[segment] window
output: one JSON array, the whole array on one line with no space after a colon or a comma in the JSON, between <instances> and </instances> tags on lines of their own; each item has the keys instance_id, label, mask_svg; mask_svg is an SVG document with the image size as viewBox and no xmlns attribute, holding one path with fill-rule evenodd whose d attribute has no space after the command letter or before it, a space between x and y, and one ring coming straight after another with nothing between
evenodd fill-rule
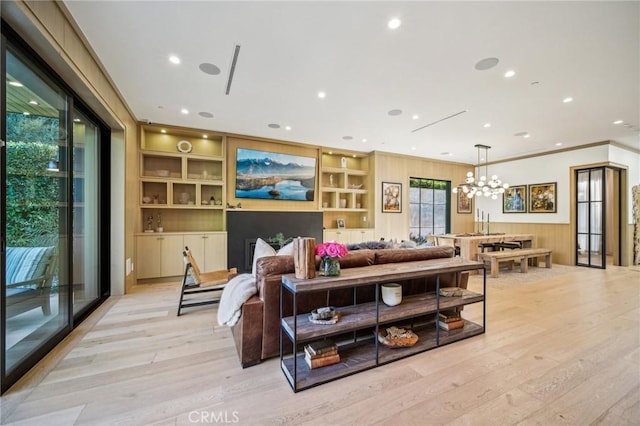
<instances>
[{"instance_id":1,"label":"window","mask_svg":"<svg viewBox=\"0 0 640 426\"><path fill-rule=\"evenodd\" d=\"M424 242L429 235L441 235L449 232L450 228L450 182L446 181L424 178L411 177L409 186L410 236L411 240L418 242Z\"/></svg>"}]
</instances>

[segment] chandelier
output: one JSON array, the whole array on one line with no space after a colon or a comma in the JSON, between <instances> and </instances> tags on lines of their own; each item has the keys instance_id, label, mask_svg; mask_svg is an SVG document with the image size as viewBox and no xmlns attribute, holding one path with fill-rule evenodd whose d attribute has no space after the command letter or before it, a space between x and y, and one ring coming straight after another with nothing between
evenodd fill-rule
<instances>
[{"instance_id":1,"label":"chandelier","mask_svg":"<svg viewBox=\"0 0 640 426\"><path fill-rule=\"evenodd\" d=\"M492 175L488 181L487 178L488 150L492 147L480 144L475 145L478 151L478 173L482 173L481 154L482 149L484 152L484 175L481 175L476 181L473 172L469 171L464 183L457 186L452 189L453 193L463 192L469 198L484 196L496 200L498 195L504 193L509 186L507 183L503 183L499 180L497 175Z\"/></svg>"}]
</instances>

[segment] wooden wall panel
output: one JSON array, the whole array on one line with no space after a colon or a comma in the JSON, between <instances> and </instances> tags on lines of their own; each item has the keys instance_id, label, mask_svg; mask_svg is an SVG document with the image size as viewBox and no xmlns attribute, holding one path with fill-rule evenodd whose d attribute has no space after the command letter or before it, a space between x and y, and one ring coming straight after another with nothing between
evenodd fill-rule
<instances>
[{"instance_id":1,"label":"wooden wall panel","mask_svg":"<svg viewBox=\"0 0 640 426\"><path fill-rule=\"evenodd\" d=\"M536 246L551 249L553 252L552 258L554 263L566 265L575 265L575 259L572 252L572 242L575 238L571 233L571 228L569 224L551 224L529 223L507 223L491 222L491 233L519 233L532 234L536 236Z\"/></svg>"},{"instance_id":2,"label":"wooden wall panel","mask_svg":"<svg viewBox=\"0 0 640 426\"><path fill-rule=\"evenodd\" d=\"M410 217L408 201L409 193L409 177L416 177L437 179L451 181L453 185L463 182L468 171L472 169L471 165L413 157L381 152L374 152L372 164L375 178L374 191L374 203L372 219L375 225L376 235L389 239L405 240L409 238L409 223ZM382 195L382 182L393 182L402 183L402 213L381 213ZM455 233L472 232L474 228L474 219L473 214L457 214L454 201L451 216L451 228Z\"/></svg>"}]
</instances>

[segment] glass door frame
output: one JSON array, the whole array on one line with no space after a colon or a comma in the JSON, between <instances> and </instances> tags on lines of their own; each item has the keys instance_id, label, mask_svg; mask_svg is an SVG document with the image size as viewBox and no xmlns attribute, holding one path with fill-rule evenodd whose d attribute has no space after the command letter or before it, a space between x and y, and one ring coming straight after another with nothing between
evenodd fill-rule
<instances>
[{"instance_id":1,"label":"glass door frame","mask_svg":"<svg viewBox=\"0 0 640 426\"><path fill-rule=\"evenodd\" d=\"M0 214L1 248L3 259L0 260L0 289L2 293L2 301L0 305L0 326L3 334L0 338L0 393L3 393L12 386L68 335L83 320L110 296L110 204L111 132L109 126L80 101L78 96L48 64L2 20L2 30L0 34L0 72L6 77L6 58L8 44L23 57L39 76L62 90L66 96L66 112L62 126L67 129L66 149L60 151L60 164L73 165L73 136L71 130L73 126L73 114L76 110L90 118L99 129L97 174L97 190L100 195L97 208L99 229L95 241L91 241L98 252L97 279L98 299L74 313L72 308L73 294L71 283L73 283L73 200L71 196L68 205L60 219L61 238L67 239L65 261L59 264L60 268L66 268L69 290L65 292L67 306L67 319L63 327L50 336L7 374L6 361L6 339L4 333L7 328L5 286L6 265L4 257L6 253L5 225L6 199L6 185L0 185ZM3 139L7 132L6 123L6 79L4 77L0 83L1 94L0 99L0 137L2 137L1 150L0 178L6 179L6 148ZM63 190L73 195L73 179L69 178ZM71 166L69 172L73 171Z\"/></svg>"},{"instance_id":2,"label":"glass door frame","mask_svg":"<svg viewBox=\"0 0 640 426\"><path fill-rule=\"evenodd\" d=\"M575 264L578 266L583 266L601 269L606 269L607 237L607 231L606 227L607 219L607 178L606 167L602 166L582 169L575 171L575 190L576 194L575 201L576 205L575 212L575 221L576 225L575 240ZM596 171L601 173L600 185L599 189L600 197L597 201L593 199L593 185L595 185L592 175ZM592 215L595 205L600 205L600 220L598 225L601 233L594 233ZM579 187L580 181L579 176L584 173L588 174L587 186L586 190L585 199L581 200ZM599 263L592 257L594 236L598 236L600 243L596 253L600 252L599 259ZM581 222L580 218L582 204L587 206L585 211L587 217L583 218L586 224L586 231L582 233L579 225ZM587 254L587 262L581 261L580 251L583 248ZM581 247L579 241L581 235L586 235L586 247Z\"/></svg>"}]
</instances>

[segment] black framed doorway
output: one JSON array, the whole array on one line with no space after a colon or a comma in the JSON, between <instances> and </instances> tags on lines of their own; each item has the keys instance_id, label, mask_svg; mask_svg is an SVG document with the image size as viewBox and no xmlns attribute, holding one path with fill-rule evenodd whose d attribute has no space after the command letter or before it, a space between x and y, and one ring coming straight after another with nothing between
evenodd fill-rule
<instances>
[{"instance_id":1,"label":"black framed doorway","mask_svg":"<svg viewBox=\"0 0 640 426\"><path fill-rule=\"evenodd\" d=\"M620 233L621 213L620 173L617 169L605 166L575 170L576 218L575 264L581 266L605 269L607 264L620 265Z\"/></svg>"}]
</instances>

